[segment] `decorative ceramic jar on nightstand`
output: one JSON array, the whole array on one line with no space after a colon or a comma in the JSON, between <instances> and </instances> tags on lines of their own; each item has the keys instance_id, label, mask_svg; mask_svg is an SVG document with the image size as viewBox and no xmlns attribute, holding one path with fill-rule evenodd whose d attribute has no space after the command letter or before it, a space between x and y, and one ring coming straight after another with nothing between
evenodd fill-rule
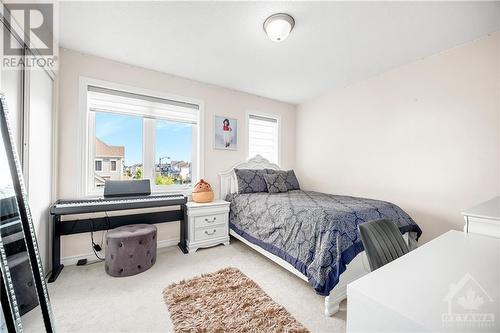
<instances>
[{"instance_id":1,"label":"decorative ceramic jar on nightstand","mask_svg":"<svg viewBox=\"0 0 500 333\"><path fill-rule=\"evenodd\" d=\"M189 253L195 252L199 248L204 248L214 246L220 244L228 245L229 243L228 216L230 203L223 200L216 200L209 203L203 203L189 202L186 204L188 221L187 246Z\"/></svg>"}]
</instances>

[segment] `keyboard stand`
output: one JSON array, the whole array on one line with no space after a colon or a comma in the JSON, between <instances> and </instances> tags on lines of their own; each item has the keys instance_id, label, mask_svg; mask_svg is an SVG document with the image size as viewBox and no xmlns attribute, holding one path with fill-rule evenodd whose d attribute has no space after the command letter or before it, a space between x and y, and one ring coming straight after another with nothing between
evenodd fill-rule
<instances>
[{"instance_id":1,"label":"keyboard stand","mask_svg":"<svg viewBox=\"0 0 500 333\"><path fill-rule=\"evenodd\" d=\"M53 227L52 260L52 271L48 281L50 283L56 281L64 266L60 261L61 245L61 236L96 231L112 229L120 226L141 223L153 224L180 221L180 239L178 246L184 254L188 253L186 244L187 232L187 212L185 204L181 204L179 209L171 210L171 206L166 206L170 210L148 213L130 214L89 219L90 218L66 220L62 221L61 215L55 214L51 214L51 218Z\"/></svg>"}]
</instances>

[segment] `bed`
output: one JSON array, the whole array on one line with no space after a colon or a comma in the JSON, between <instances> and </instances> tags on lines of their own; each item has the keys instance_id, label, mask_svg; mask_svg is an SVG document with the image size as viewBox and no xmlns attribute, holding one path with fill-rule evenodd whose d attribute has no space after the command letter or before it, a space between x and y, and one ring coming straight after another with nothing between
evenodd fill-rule
<instances>
[{"instance_id":1,"label":"bed","mask_svg":"<svg viewBox=\"0 0 500 333\"><path fill-rule=\"evenodd\" d=\"M328 317L338 311L340 302L346 298L346 285L369 272L369 266L363 248L357 227L361 223L382 218L388 218L396 223L411 248L416 247L416 242L422 231L408 214L392 203L378 200L328 194L298 189L280 193L261 192L257 193L238 193L238 184L234 169L251 169L280 170L280 168L259 155L220 174L221 180L221 197L231 202L229 217L230 234L310 284L319 295L325 296L325 313Z\"/></svg>"}]
</instances>

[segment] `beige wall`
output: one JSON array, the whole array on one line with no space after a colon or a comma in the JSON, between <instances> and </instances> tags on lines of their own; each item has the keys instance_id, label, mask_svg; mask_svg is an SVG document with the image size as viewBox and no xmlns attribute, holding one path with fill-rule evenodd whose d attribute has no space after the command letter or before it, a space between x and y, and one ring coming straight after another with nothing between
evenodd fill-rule
<instances>
[{"instance_id":1,"label":"beige wall","mask_svg":"<svg viewBox=\"0 0 500 333\"><path fill-rule=\"evenodd\" d=\"M59 89L59 143L58 198L79 198L78 185L80 175L74 173L79 169L78 163L81 152L78 139L79 119L78 94L80 76L103 80L130 86L203 100L205 108L204 142L205 141L204 172L206 180L218 189L218 173L247 158L246 111L255 111L280 115L282 122L281 138L282 142L281 165L286 168L294 168L295 158L295 106L265 98L173 76L155 71L147 70L93 56L83 55L74 51L60 49ZM238 119L238 137L239 147L237 151L213 150L213 118L215 114ZM72 256L91 252L89 235L63 236L62 247L62 257ZM159 239L178 239L178 222L158 225L160 234Z\"/></svg>"},{"instance_id":2,"label":"beige wall","mask_svg":"<svg viewBox=\"0 0 500 333\"><path fill-rule=\"evenodd\" d=\"M462 210L499 194L499 173L500 53L500 35L497 33L484 38L398 68L378 76L331 93L299 106L297 111L296 164L300 182L306 188L330 193L360 196L392 201L407 211L423 229L423 240L427 241L450 229L462 229Z\"/></svg>"}]
</instances>

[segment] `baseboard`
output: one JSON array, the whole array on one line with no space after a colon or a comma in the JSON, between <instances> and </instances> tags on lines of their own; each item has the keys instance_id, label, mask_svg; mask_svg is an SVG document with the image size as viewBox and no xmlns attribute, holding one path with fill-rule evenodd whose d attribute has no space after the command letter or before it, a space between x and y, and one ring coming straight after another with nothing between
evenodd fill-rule
<instances>
[{"instance_id":1,"label":"baseboard","mask_svg":"<svg viewBox=\"0 0 500 333\"><path fill-rule=\"evenodd\" d=\"M66 266L71 265L76 265L77 262L82 259L87 259L87 261L91 262L96 260L97 259L94 253L86 253L88 254L83 254L65 257L61 258L61 263ZM164 240L161 240L157 242L157 248L163 248L173 246L177 246L179 239L168 239ZM104 250L99 253L99 255L103 257L105 254Z\"/></svg>"}]
</instances>

